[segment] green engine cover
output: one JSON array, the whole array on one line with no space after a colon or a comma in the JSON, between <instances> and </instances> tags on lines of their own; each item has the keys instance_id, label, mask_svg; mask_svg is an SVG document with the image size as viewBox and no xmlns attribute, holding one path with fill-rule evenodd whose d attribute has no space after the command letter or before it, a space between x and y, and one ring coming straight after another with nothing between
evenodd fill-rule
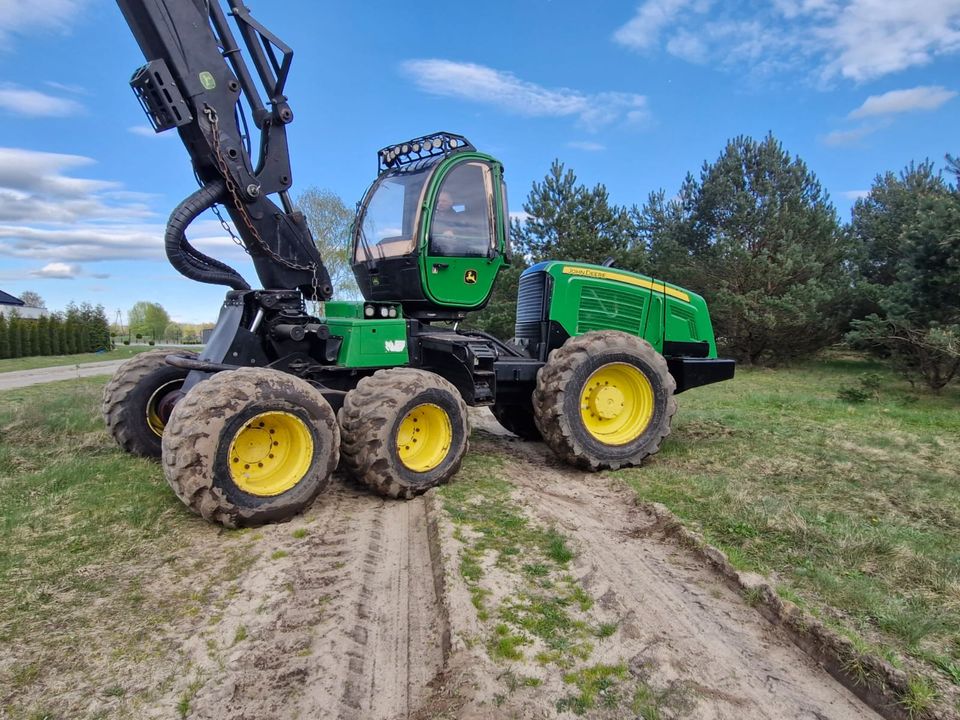
<instances>
[{"instance_id":1,"label":"green engine cover","mask_svg":"<svg viewBox=\"0 0 960 720\"><path fill-rule=\"evenodd\" d=\"M617 330L643 337L659 352L664 352L664 342L709 343L708 358L717 358L714 332L705 300L699 295L678 286L625 270L580 263L552 261L530 267L524 274L524 278L535 272L545 272L551 279L550 285L549 319L559 323L571 337L598 330Z\"/></svg>"}]
</instances>

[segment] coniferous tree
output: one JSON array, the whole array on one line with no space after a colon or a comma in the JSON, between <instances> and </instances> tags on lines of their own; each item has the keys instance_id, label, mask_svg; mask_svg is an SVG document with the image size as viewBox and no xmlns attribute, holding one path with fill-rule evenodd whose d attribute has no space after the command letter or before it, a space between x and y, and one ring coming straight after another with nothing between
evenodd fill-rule
<instances>
[{"instance_id":1,"label":"coniferous tree","mask_svg":"<svg viewBox=\"0 0 960 720\"><path fill-rule=\"evenodd\" d=\"M61 349L62 325L59 314L50 315L49 322L49 330L52 355L58 355L62 354Z\"/></svg>"},{"instance_id":2,"label":"coniferous tree","mask_svg":"<svg viewBox=\"0 0 960 720\"><path fill-rule=\"evenodd\" d=\"M19 358L23 357L23 348L22 323L18 316L15 313L10 319L9 325L10 343L10 358Z\"/></svg>"},{"instance_id":3,"label":"coniferous tree","mask_svg":"<svg viewBox=\"0 0 960 720\"><path fill-rule=\"evenodd\" d=\"M51 349L50 327L48 318L42 317L37 320L38 346L37 353L42 356L48 356L52 354Z\"/></svg>"},{"instance_id":4,"label":"coniferous tree","mask_svg":"<svg viewBox=\"0 0 960 720\"><path fill-rule=\"evenodd\" d=\"M4 315L0 313L0 359L5 359L10 357L10 349L8 323Z\"/></svg>"},{"instance_id":5,"label":"coniferous tree","mask_svg":"<svg viewBox=\"0 0 960 720\"><path fill-rule=\"evenodd\" d=\"M877 177L869 197L855 205L852 230L864 247L860 282L877 311L855 322L847 339L856 346L868 348L891 360L896 368L912 380L919 377L936 393L960 375L960 210L960 189L951 186L932 170L929 162L918 166L910 165L898 178L889 173Z\"/></svg>"},{"instance_id":6,"label":"coniferous tree","mask_svg":"<svg viewBox=\"0 0 960 720\"><path fill-rule=\"evenodd\" d=\"M676 199L667 201L663 192L652 194L645 205L634 213L640 235L648 242L651 274L687 287L707 297L715 332L724 351L748 363L780 362L807 355L839 339L849 305L848 248L832 204L816 178L800 158L792 157L771 134L761 142L742 136L729 141L721 156L713 163L705 163L698 178L688 174Z\"/></svg>"}]
</instances>

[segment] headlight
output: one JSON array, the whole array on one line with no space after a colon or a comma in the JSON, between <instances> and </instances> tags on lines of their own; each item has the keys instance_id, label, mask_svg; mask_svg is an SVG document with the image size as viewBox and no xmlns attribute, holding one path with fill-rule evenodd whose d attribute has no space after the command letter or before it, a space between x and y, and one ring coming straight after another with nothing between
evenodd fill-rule
<instances>
[{"instance_id":1,"label":"headlight","mask_svg":"<svg viewBox=\"0 0 960 720\"><path fill-rule=\"evenodd\" d=\"M370 306L365 306L364 309L364 315L367 317L374 317L375 311L374 307Z\"/></svg>"},{"instance_id":2,"label":"headlight","mask_svg":"<svg viewBox=\"0 0 960 720\"><path fill-rule=\"evenodd\" d=\"M380 309L380 316L384 318L388 317L389 313L389 309L385 306L381 306Z\"/></svg>"},{"instance_id":3,"label":"headlight","mask_svg":"<svg viewBox=\"0 0 960 720\"><path fill-rule=\"evenodd\" d=\"M389 312L389 317L394 318L396 318L398 315L397 309L394 307L390 307Z\"/></svg>"}]
</instances>

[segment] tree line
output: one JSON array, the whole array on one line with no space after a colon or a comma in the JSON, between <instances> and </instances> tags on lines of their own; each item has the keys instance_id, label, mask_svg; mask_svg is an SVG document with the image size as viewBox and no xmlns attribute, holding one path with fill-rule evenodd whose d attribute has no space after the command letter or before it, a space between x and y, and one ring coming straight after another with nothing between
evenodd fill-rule
<instances>
[{"instance_id":1,"label":"tree line","mask_svg":"<svg viewBox=\"0 0 960 720\"><path fill-rule=\"evenodd\" d=\"M36 356L64 355L112 349L109 324L103 306L84 303L78 306L71 303L63 313L56 313L37 319L20 318L15 312L8 318L0 314L0 359Z\"/></svg>"},{"instance_id":2,"label":"tree line","mask_svg":"<svg viewBox=\"0 0 960 720\"><path fill-rule=\"evenodd\" d=\"M722 353L749 364L773 365L806 357L841 340L889 360L911 380L920 380L936 391L958 377L960 362L960 161L947 155L947 170L958 177L951 183L930 162L914 163L900 172L878 174L866 196L855 202L850 223L843 224L819 180L800 158L789 154L771 134L759 141L744 136L731 139L715 162L705 162L698 175L689 173L674 196L658 189L643 204L628 207L611 204L605 185L585 186L559 161L555 161L542 182L534 182L523 208L527 218L512 223L514 264L503 273L489 305L471 323L506 339L512 336L519 276L524 268L541 260L560 259L599 263L610 257L616 266L674 282L705 296Z\"/></svg>"}]
</instances>

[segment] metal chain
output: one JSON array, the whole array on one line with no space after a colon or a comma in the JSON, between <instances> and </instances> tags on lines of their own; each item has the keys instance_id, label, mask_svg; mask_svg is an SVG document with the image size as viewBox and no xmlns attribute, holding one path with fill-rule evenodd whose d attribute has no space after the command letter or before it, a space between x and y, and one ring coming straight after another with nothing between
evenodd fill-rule
<instances>
[{"instance_id":1,"label":"metal chain","mask_svg":"<svg viewBox=\"0 0 960 720\"><path fill-rule=\"evenodd\" d=\"M305 265L297 264L283 257L273 250L262 238L254 225L238 192L223 156L220 143L219 120L217 113L213 108L205 104L204 112L211 127L213 148L217 167L224 179L226 188L232 199L234 205L251 236L263 252L276 262L291 269L311 271L312 275L311 286L313 291L311 299L316 303L319 298L319 287L318 266L316 262ZM218 208L214 206L214 212L231 238L249 254L249 250L240 238L239 239L223 218Z\"/></svg>"}]
</instances>

